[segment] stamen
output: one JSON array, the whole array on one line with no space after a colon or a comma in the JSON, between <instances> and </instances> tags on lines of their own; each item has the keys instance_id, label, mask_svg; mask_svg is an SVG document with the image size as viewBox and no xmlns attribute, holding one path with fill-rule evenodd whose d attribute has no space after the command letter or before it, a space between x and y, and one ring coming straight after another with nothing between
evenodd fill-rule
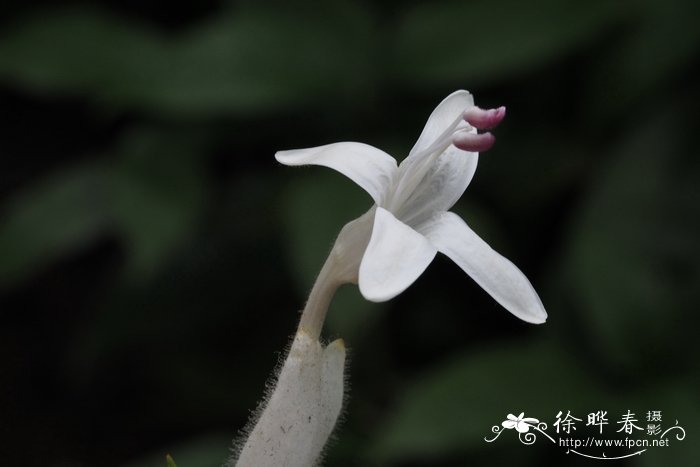
<instances>
[{"instance_id":1,"label":"stamen","mask_svg":"<svg viewBox=\"0 0 700 467\"><path fill-rule=\"evenodd\" d=\"M504 106L494 109L482 109L476 106L473 106L465 111L463 114L463 119L473 127L481 130L486 129L491 129L497 126L503 119L506 113L506 109Z\"/></svg>"},{"instance_id":2,"label":"stamen","mask_svg":"<svg viewBox=\"0 0 700 467\"><path fill-rule=\"evenodd\" d=\"M491 148L495 142L495 136L489 132L479 134L475 133L461 132L454 136L453 143L458 149L471 152L484 152Z\"/></svg>"}]
</instances>

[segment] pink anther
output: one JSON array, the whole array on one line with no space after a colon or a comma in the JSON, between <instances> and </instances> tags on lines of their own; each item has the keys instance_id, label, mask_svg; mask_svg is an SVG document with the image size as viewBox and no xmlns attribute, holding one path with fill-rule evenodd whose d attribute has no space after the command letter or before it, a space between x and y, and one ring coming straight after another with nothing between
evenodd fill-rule
<instances>
[{"instance_id":1,"label":"pink anther","mask_svg":"<svg viewBox=\"0 0 700 467\"><path fill-rule=\"evenodd\" d=\"M494 109L484 109L474 106L463 112L463 119L472 127L479 130L490 129L496 127L504 118L507 110L504 106ZM460 131L453 137L453 144L458 148L465 151L474 152L484 152L491 148L495 142L495 137L490 132L480 133L465 131Z\"/></svg>"},{"instance_id":2,"label":"pink anther","mask_svg":"<svg viewBox=\"0 0 700 467\"><path fill-rule=\"evenodd\" d=\"M479 134L475 133L461 132L453 137L453 144L458 148L465 151L474 152L484 152L491 148L495 142L495 136L489 132Z\"/></svg>"},{"instance_id":3,"label":"pink anther","mask_svg":"<svg viewBox=\"0 0 700 467\"><path fill-rule=\"evenodd\" d=\"M473 127L481 130L495 128L503 119L506 113L506 109L504 106L494 109L484 109L474 106L464 112L463 116L465 121Z\"/></svg>"}]
</instances>

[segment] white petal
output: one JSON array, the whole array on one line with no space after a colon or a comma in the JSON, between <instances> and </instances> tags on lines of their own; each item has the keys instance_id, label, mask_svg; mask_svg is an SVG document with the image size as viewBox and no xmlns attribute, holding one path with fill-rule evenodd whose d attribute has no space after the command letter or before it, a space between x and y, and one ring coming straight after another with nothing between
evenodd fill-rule
<instances>
[{"instance_id":1,"label":"white petal","mask_svg":"<svg viewBox=\"0 0 700 467\"><path fill-rule=\"evenodd\" d=\"M427 148L440 138L447 129L456 122L461 121L463 112L474 105L473 97L468 91L460 90L453 93L447 97L437 106L428 119L420 136L409 154L409 157Z\"/></svg>"},{"instance_id":2,"label":"white petal","mask_svg":"<svg viewBox=\"0 0 700 467\"><path fill-rule=\"evenodd\" d=\"M516 426L516 422L511 420L507 420L502 422L502 426L507 429L512 429Z\"/></svg>"},{"instance_id":3,"label":"white petal","mask_svg":"<svg viewBox=\"0 0 700 467\"><path fill-rule=\"evenodd\" d=\"M312 148L283 151L277 152L275 156L278 162L289 166L312 165L318 165L328 167L345 175L367 191L376 203L380 204L392 182L397 166L395 159L381 150L366 144L354 142L341 142Z\"/></svg>"},{"instance_id":4,"label":"white petal","mask_svg":"<svg viewBox=\"0 0 700 467\"><path fill-rule=\"evenodd\" d=\"M523 273L511 262L495 251L476 234L467 225L459 216L450 212L437 213L433 218L416 229L422 233L431 241L436 248L454 261L500 304L517 317L527 322L538 324L543 323L547 316L542 303L534 289Z\"/></svg>"},{"instance_id":5,"label":"white petal","mask_svg":"<svg viewBox=\"0 0 700 467\"><path fill-rule=\"evenodd\" d=\"M450 145L443 153L436 158L424 177L409 196L395 212L398 218L409 225L418 225L424 221L436 211L448 211L463 194L473 177L477 167L478 159L478 153L464 151L457 149L454 145Z\"/></svg>"},{"instance_id":6,"label":"white petal","mask_svg":"<svg viewBox=\"0 0 700 467\"><path fill-rule=\"evenodd\" d=\"M412 196L416 189L436 162L436 158L451 147L454 133L459 130L464 131L470 128L463 118L464 111L473 106L473 97L466 91L457 91L443 100L432 113L421 134L407 158L401 162L398 170L397 181L393 193L389 196L386 206L394 212L401 208L407 199Z\"/></svg>"},{"instance_id":7,"label":"white petal","mask_svg":"<svg viewBox=\"0 0 700 467\"><path fill-rule=\"evenodd\" d=\"M376 211L374 224L371 238L360 265L359 274L359 287L362 294L367 300L378 302L389 300L402 292L416 280L432 260L437 252L436 248L423 236L397 219L388 211L378 206Z\"/></svg>"}]
</instances>

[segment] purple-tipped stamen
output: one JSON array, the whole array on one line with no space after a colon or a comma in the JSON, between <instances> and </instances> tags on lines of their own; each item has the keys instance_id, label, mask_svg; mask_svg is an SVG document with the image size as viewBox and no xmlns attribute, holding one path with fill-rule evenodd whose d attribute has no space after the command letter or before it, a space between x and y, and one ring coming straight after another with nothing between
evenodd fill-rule
<instances>
[{"instance_id":1,"label":"purple-tipped stamen","mask_svg":"<svg viewBox=\"0 0 700 467\"><path fill-rule=\"evenodd\" d=\"M482 130L495 128L504 118L506 113L506 109L504 106L494 109L482 109L476 106L473 106L464 112L463 117L465 121L475 128Z\"/></svg>"},{"instance_id":2,"label":"purple-tipped stamen","mask_svg":"<svg viewBox=\"0 0 700 467\"><path fill-rule=\"evenodd\" d=\"M480 134L463 132L457 134L453 139L453 144L459 149L471 152L484 152L491 148L495 142L495 136L489 132Z\"/></svg>"},{"instance_id":3,"label":"purple-tipped stamen","mask_svg":"<svg viewBox=\"0 0 700 467\"><path fill-rule=\"evenodd\" d=\"M505 116L507 110L504 106L494 109L484 109L474 106L463 112L463 119L472 127L479 130L490 129L498 126ZM484 152L491 148L495 142L495 137L490 132L480 133L472 133L464 131L456 134L453 139L453 144L458 148L465 151L474 152Z\"/></svg>"}]
</instances>

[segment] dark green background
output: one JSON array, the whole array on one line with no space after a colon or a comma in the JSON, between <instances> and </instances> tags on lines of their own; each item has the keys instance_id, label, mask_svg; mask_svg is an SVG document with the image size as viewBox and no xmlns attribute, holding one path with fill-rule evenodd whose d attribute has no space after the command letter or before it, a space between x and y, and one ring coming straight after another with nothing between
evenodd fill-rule
<instances>
[{"instance_id":1,"label":"dark green background","mask_svg":"<svg viewBox=\"0 0 700 467\"><path fill-rule=\"evenodd\" d=\"M560 409L579 416L607 409L612 438L622 413L662 410L665 428L677 422L687 430L686 439L615 464L620 466L697 465L700 454L700 370L698 366L700 195L699 120L700 4L693 0L581 1L311 2L202 1L181 6L168 1L26 2L3 6L0 16L0 457L7 466L164 466L169 451L181 467L218 466L263 392L265 382L288 342L307 293L340 227L369 208L371 199L349 180L323 167L291 169L274 162L274 151L351 140L373 144L402 160L437 102L456 89L470 89L480 106L508 106L495 149L484 155L472 184L454 209L488 242L522 268L540 294L550 317L544 326L526 325L509 314L442 255L402 296L382 305L364 302L355 287L344 287L330 309L325 336L345 338L349 350L347 410L327 457L327 466L597 465L540 439L528 448L507 431L492 445L482 439L510 413L524 412L551 425ZM594 433L579 425L580 437Z\"/></svg>"}]
</instances>

